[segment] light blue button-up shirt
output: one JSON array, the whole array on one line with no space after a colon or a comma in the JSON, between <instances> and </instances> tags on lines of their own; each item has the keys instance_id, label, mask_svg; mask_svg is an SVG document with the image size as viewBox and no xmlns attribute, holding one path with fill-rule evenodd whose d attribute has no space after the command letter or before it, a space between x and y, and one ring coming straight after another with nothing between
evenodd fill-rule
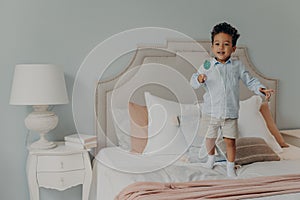
<instances>
[{"instance_id":1,"label":"light blue button-up shirt","mask_svg":"<svg viewBox=\"0 0 300 200\"><path fill-rule=\"evenodd\" d=\"M191 86L196 89L202 86L206 91L203 97L202 112L213 117L220 118L238 118L239 108L239 80L241 80L250 90L259 95L263 95L259 90L260 87L265 89L265 86L261 84L257 78L252 77L248 71L246 70L244 64L240 60L236 60L230 59L224 64L220 63L215 59L213 58L207 62L203 65L201 65L197 72L192 75L190 82ZM198 82L198 77L200 74L204 74L207 76L207 80L203 83Z\"/></svg>"}]
</instances>

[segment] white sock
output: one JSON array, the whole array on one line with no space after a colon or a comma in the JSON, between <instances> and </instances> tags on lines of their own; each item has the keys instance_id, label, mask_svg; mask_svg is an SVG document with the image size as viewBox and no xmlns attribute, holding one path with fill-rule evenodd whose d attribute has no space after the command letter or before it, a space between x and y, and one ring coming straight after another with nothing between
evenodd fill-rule
<instances>
[{"instance_id":1,"label":"white sock","mask_svg":"<svg viewBox=\"0 0 300 200\"><path fill-rule=\"evenodd\" d=\"M235 164L236 163L232 162L227 161L227 176L230 177L236 177L235 166Z\"/></svg>"},{"instance_id":2,"label":"white sock","mask_svg":"<svg viewBox=\"0 0 300 200\"><path fill-rule=\"evenodd\" d=\"M208 159L206 163L201 164L201 166L205 167L206 168L212 169L214 165L215 161L215 155L208 155Z\"/></svg>"}]
</instances>

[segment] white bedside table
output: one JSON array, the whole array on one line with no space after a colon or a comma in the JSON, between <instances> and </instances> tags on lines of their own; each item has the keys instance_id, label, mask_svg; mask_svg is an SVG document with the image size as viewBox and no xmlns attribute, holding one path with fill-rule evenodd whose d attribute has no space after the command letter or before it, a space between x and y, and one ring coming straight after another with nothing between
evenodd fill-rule
<instances>
[{"instance_id":1,"label":"white bedside table","mask_svg":"<svg viewBox=\"0 0 300 200\"><path fill-rule=\"evenodd\" d=\"M83 149L78 149L73 147L65 146L63 142L58 142L56 147L52 149L43 150L29 149L29 154L27 160L27 169L26 169L29 188L30 198L32 200L39 200L39 187L54 189L61 191L77 185L82 184L82 200L88 200L92 176L91 164L89 156L88 151Z\"/></svg>"},{"instance_id":2,"label":"white bedside table","mask_svg":"<svg viewBox=\"0 0 300 200\"><path fill-rule=\"evenodd\" d=\"M300 147L300 129L295 129L291 130L280 130L281 133L283 137L286 142L295 146Z\"/></svg>"}]
</instances>

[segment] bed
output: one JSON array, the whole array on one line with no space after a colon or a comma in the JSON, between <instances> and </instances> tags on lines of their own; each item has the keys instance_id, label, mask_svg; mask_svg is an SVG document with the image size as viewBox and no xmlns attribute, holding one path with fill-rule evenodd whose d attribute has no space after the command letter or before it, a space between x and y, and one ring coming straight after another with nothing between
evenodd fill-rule
<instances>
[{"instance_id":1,"label":"bed","mask_svg":"<svg viewBox=\"0 0 300 200\"><path fill-rule=\"evenodd\" d=\"M210 57L210 41L188 41L172 40L160 45L143 45L138 47L129 65L119 74L107 80L98 81L95 100L98 147L95 156L93 171L93 181L90 199L108 200L113 199L127 186L136 182L164 182L164 183L227 179L222 148L222 142L218 143L218 161L213 170L204 168L199 165L205 158L205 152L203 146L203 137L198 135L202 96L204 91L200 89L194 90L190 87L189 82L191 76L204 61ZM246 47L238 46L232 58L242 60L249 72L260 80L266 87L275 89L276 93L269 102L263 102L262 98L255 96L241 83L240 88L240 99L241 103L239 125L241 138L253 139L262 138L266 146L271 149L277 159L269 157L259 160L244 162L241 157L241 167L237 169L238 180L256 177L295 174L300 174L300 148L293 146L283 148L282 139L278 134L274 135L270 128L278 132L274 126L277 114L276 109L278 90L278 80L266 77L257 71L249 59ZM293 192L289 194L274 195L267 197L258 197L258 199L274 199L289 198L300 199L300 193ZM267 112L273 121L273 126L267 123L266 114L262 114L262 104L267 105ZM128 119L135 110L137 114L136 118L140 126L133 128L135 123ZM161 135L161 132L169 133Z\"/></svg>"}]
</instances>

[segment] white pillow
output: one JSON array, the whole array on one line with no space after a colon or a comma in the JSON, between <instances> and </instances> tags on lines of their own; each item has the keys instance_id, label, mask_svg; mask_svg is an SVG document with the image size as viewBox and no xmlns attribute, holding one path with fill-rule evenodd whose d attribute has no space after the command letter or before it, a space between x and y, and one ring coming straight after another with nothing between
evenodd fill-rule
<instances>
[{"instance_id":1,"label":"white pillow","mask_svg":"<svg viewBox=\"0 0 300 200\"><path fill-rule=\"evenodd\" d=\"M201 114L201 109L200 104L180 104L181 108L181 112L179 116L176 117L178 117L180 121L179 126L183 133L187 143L190 147L196 147L200 148L204 139L203 135L202 137L197 133L199 133Z\"/></svg>"},{"instance_id":2,"label":"white pillow","mask_svg":"<svg viewBox=\"0 0 300 200\"><path fill-rule=\"evenodd\" d=\"M130 119L129 115L128 108L114 108L112 111L112 115L113 123L115 130L116 135L118 140L118 146L127 151L129 151L131 147L130 128Z\"/></svg>"},{"instance_id":3,"label":"white pillow","mask_svg":"<svg viewBox=\"0 0 300 200\"><path fill-rule=\"evenodd\" d=\"M263 138L270 147L277 153L282 152L282 149L274 137L270 132L267 127L264 119L262 115L259 110L262 102L261 96L255 95L244 101L240 101L240 106L238 123L239 133L239 137L258 137Z\"/></svg>"},{"instance_id":4,"label":"white pillow","mask_svg":"<svg viewBox=\"0 0 300 200\"><path fill-rule=\"evenodd\" d=\"M169 154L181 154L185 152L188 147L187 142L182 130L174 122L174 117L181 116L183 111L187 112L191 109L176 102L166 100L152 95L148 92L145 92L145 98L148 111L148 118L149 122L148 127L148 141L144 151L144 153ZM191 138L191 136L189 135L186 137ZM198 106L192 105L196 108Z\"/></svg>"}]
</instances>

